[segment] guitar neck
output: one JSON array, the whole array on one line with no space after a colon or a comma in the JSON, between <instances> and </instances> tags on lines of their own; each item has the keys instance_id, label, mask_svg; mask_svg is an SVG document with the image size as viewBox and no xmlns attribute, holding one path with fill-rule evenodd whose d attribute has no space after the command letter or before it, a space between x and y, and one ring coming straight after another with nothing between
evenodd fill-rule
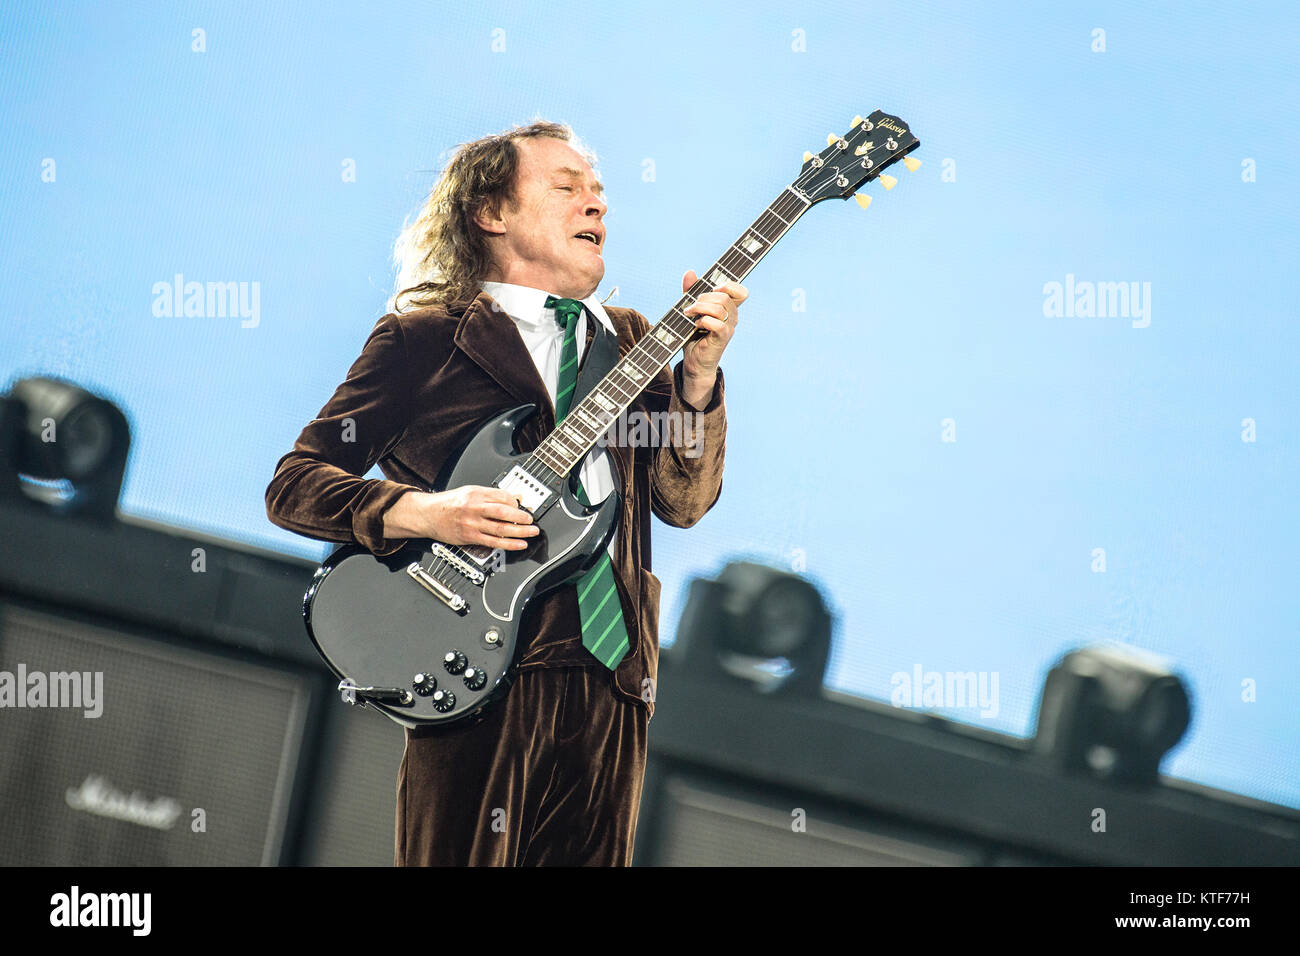
<instances>
[{"instance_id":1,"label":"guitar neck","mask_svg":"<svg viewBox=\"0 0 1300 956\"><path fill-rule=\"evenodd\" d=\"M558 479L569 474L611 426L616 422L697 331L694 321L684 312L703 294L725 282L743 280L812 204L792 187L787 187L619 362L568 414L558 427L540 443L528 459L531 466L553 472Z\"/></svg>"}]
</instances>

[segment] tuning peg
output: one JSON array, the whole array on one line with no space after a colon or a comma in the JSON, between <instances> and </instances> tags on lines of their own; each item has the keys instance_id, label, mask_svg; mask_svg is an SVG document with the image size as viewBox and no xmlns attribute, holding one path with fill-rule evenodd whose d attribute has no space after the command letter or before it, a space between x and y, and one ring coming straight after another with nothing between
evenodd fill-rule
<instances>
[{"instance_id":1,"label":"tuning peg","mask_svg":"<svg viewBox=\"0 0 1300 956\"><path fill-rule=\"evenodd\" d=\"M891 175L885 174L881 174L878 178L885 190L891 190L897 183L897 179Z\"/></svg>"},{"instance_id":2,"label":"tuning peg","mask_svg":"<svg viewBox=\"0 0 1300 956\"><path fill-rule=\"evenodd\" d=\"M913 172L920 168L922 162L909 155L904 157L903 158L903 162L907 169Z\"/></svg>"},{"instance_id":3,"label":"tuning peg","mask_svg":"<svg viewBox=\"0 0 1300 956\"><path fill-rule=\"evenodd\" d=\"M870 195L863 193L857 193L853 196L861 208L866 209L868 208L872 200Z\"/></svg>"},{"instance_id":4,"label":"tuning peg","mask_svg":"<svg viewBox=\"0 0 1300 956\"><path fill-rule=\"evenodd\" d=\"M862 115L856 115L851 122L850 125L851 128L855 128L864 121Z\"/></svg>"},{"instance_id":5,"label":"tuning peg","mask_svg":"<svg viewBox=\"0 0 1300 956\"><path fill-rule=\"evenodd\" d=\"M813 155L810 150L803 153L803 162L807 162L812 159Z\"/></svg>"},{"instance_id":6,"label":"tuning peg","mask_svg":"<svg viewBox=\"0 0 1300 956\"><path fill-rule=\"evenodd\" d=\"M839 141L840 137L833 133L828 134L827 141L827 145L833 145Z\"/></svg>"}]
</instances>

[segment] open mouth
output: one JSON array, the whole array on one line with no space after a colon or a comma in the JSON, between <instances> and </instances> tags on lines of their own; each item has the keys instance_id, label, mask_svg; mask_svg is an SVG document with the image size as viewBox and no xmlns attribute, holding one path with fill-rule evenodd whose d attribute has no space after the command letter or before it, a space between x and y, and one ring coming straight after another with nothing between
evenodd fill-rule
<instances>
[{"instance_id":1,"label":"open mouth","mask_svg":"<svg viewBox=\"0 0 1300 956\"><path fill-rule=\"evenodd\" d=\"M589 241L598 248L600 243L599 237L594 233L585 231L576 235L574 238L583 239Z\"/></svg>"}]
</instances>

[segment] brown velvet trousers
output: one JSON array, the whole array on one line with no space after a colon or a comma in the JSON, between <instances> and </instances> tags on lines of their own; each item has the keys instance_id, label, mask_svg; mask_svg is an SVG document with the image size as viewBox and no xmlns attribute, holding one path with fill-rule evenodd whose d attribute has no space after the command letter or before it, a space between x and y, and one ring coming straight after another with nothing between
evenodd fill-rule
<instances>
[{"instance_id":1,"label":"brown velvet trousers","mask_svg":"<svg viewBox=\"0 0 1300 956\"><path fill-rule=\"evenodd\" d=\"M504 699L487 708L479 724L409 730L398 778L395 847L395 865L630 866L646 763L649 711L614 695L612 673L598 664L522 670Z\"/></svg>"}]
</instances>

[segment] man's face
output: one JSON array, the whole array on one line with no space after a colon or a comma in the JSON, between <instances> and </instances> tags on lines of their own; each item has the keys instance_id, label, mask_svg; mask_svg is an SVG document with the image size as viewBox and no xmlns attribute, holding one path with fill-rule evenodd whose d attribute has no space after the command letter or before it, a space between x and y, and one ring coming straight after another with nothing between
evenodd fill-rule
<instances>
[{"instance_id":1,"label":"man's face","mask_svg":"<svg viewBox=\"0 0 1300 956\"><path fill-rule=\"evenodd\" d=\"M601 197L603 189L589 165L577 151L563 141L547 137L531 137L516 141L519 157L513 200L506 200L495 216L480 217L480 225L491 233L490 241L495 267L489 279L542 289L564 297L583 299L595 291L604 274L603 248L605 239L603 217L608 208ZM595 239L581 237L585 232Z\"/></svg>"}]
</instances>

